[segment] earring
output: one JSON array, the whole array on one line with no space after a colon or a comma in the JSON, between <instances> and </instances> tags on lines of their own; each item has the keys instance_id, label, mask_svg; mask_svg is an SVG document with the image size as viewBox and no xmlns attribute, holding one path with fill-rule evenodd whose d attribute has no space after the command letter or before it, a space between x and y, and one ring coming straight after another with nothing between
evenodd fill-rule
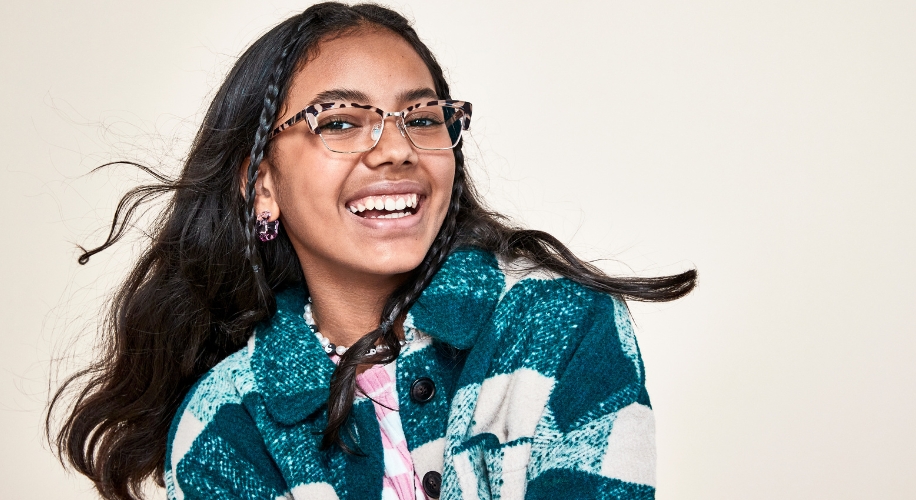
<instances>
[{"instance_id":1,"label":"earring","mask_svg":"<svg viewBox=\"0 0 916 500\"><path fill-rule=\"evenodd\" d=\"M263 211L258 216L256 222L256 226L258 238L263 242L271 241L277 237L279 228L279 220L269 221L271 215L270 211Z\"/></svg>"}]
</instances>

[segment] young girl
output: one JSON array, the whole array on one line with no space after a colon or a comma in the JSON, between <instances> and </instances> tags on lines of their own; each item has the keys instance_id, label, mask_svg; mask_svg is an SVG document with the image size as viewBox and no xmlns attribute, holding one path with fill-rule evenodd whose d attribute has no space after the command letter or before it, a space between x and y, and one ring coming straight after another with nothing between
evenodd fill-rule
<instances>
[{"instance_id":1,"label":"young girl","mask_svg":"<svg viewBox=\"0 0 916 500\"><path fill-rule=\"evenodd\" d=\"M484 208L465 173L461 137L471 124L472 104L452 99L440 65L403 16L379 6L323 3L285 21L257 40L239 59L214 98L179 178L135 189L123 199L107 242L81 256L81 263L118 240L136 207L153 194L173 193L149 246L114 299L106 356L65 384L84 383L56 441L60 453L92 481L105 498L137 498L149 476L166 487L169 498L413 499L418 498L654 498L654 429L642 362L623 299L670 301L691 291L696 272L661 278L612 278L580 260L549 234L507 226L503 217Z\"/></svg>"}]
</instances>

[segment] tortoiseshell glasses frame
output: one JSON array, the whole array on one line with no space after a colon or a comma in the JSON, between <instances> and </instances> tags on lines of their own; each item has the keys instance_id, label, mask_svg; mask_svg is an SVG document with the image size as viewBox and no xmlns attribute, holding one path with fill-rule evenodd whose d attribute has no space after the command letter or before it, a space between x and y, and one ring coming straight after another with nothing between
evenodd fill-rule
<instances>
[{"instance_id":1,"label":"tortoiseshell glasses frame","mask_svg":"<svg viewBox=\"0 0 916 500\"><path fill-rule=\"evenodd\" d=\"M471 102L455 100L438 100L418 103L396 112L387 112L377 107L355 103L333 102L310 105L275 128L267 139L272 139L285 130L302 121L307 123L311 132L319 136L327 150L340 153L361 153L373 149L378 143L384 130L384 125L388 117L395 117L397 128L403 137L407 137L416 148L426 150L445 150L454 148L460 141L463 131L469 130L472 108Z\"/></svg>"}]
</instances>

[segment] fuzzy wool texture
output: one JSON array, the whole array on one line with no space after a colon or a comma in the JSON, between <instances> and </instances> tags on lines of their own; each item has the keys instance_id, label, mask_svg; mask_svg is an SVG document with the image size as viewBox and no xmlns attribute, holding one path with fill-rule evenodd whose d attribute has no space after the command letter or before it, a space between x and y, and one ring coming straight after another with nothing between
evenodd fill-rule
<instances>
[{"instance_id":1,"label":"fuzzy wool texture","mask_svg":"<svg viewBox=\"0 0 916 500\"><path fill-rule=\"evenodd\" d=\"M462 249L452 254L409 313L409 321L430 340L410 345L396 361L396 384L400 419L419 478L431 471L442 474L440 498L453 500L580 498L653 499L655 495L654 419L645 385L645 373L627 309L622 301L537 270L528 272L518 262L508 263L477 249ZM328 384L334 367L301 317L305 299L303 289L288 289L277 294L278 313L257 328L250 345L219 363L193 387L176 415L169 435L165 479L169 499L240 498L337 499L382 499L384 464L382 439L372 402L362 397L355 400L345 440L362 454L347 454L337 449L319 451L320 433L327 421ZM435 397L423 404L410 398L410 385L420 377L429 377L436 385Z\"/></svg>"}]
</instances>

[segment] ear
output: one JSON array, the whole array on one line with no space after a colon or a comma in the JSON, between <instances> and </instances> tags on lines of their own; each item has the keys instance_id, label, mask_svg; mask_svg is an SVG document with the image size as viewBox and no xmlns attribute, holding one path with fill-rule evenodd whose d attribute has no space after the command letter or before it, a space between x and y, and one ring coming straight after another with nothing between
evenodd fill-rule
<instances>
[{"instance_id":1,"label":"ear","mask_svg":"<svg viewBox=\"0 0 916 500\"><path fill-rule=\"evenodd\" d=\"M275 177L271 166L265 158L259 165L259 171L257 179L255 183L255 198L254 205L255 213L259 214L265 211L269 211L271 215L269 219L271 221L277 220L280 216L280 210L277 202ZM246 195L248 180L247 174L250 163L250 157L244 160L239 168L240 189L243 199Z\"/></svg>"}]
</instances>

